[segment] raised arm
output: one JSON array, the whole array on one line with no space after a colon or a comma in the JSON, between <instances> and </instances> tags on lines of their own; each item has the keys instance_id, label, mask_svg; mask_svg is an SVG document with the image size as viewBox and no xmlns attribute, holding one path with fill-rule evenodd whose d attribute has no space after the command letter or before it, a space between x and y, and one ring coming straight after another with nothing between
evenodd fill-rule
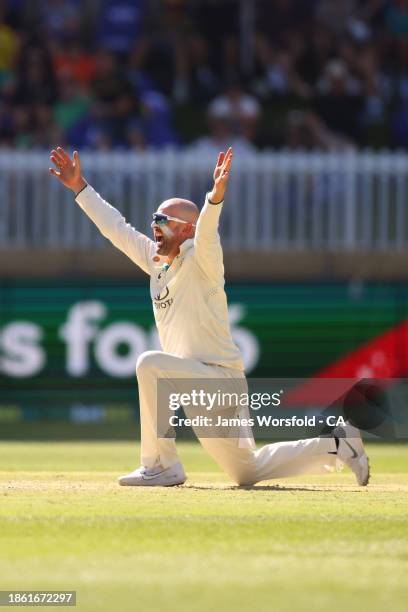
<instances>
[{"instance_id":1,"label":"raised arm","mask_svg":"<svg viewBox=\"0 0 408 612\"><path fill-rule=\"evenodd\" d=\"M198 220L196 230L194 242L195 246L195 255L197 264L208 277L217 284L224 283L224 275L223 256L219 233L218 231L219 221L229 177L233 156L232 148L229 148L227 153L220 153L214 173L214 185L212 191L207 194L205 203Z\"/></svg>"},{"instance_id":2,"label":"raised arm","mask_svg":"<svg viewBox=\"0 0 408 612\"><path fill-rule=\"evenodd\" d=\"M85 180L82 175L79 154L75 150L72 161L63 148L59 147L52 151L50 158L58 170L50 168L50 172L65 186L73 191L76 201L79 205L95 224L104 236L110 240L114 245L123 252L137 265L148 274L150 274L150 265L155 252L155 246L153 241L143 234L134 229L124 218L121 213L105 201Z\"/></svg>"}]
</instances>

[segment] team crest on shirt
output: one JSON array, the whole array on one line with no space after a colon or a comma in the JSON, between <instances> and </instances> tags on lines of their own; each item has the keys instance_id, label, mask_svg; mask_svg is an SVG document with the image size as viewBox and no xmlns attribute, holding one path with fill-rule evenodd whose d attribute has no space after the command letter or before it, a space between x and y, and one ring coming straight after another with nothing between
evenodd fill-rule
<instances>
[{"instance_id":1,"label":"team crest on shirt","mask_svg":"<svg viewBox=\"0 0 408 612\"><path fill-rule=\"evenodd\" d=\"M165 309L171 306L175 298L169 297L169 291L168 286L165 286L158 294L154 295L153 300L154 308L158 310Z\"/></svg>"}]
</instances>

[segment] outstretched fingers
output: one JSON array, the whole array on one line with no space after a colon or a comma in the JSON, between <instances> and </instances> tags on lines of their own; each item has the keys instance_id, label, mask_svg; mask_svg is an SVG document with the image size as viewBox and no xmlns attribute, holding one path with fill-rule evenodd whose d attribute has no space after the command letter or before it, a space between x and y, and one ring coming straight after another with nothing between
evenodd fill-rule
<instances>
[{"instance_id":1,"label":"outstretched fingers","mask_svg":"<svg viewBox=\"0 0 408 612\"><path fill-rule=\"evenodd\" d=\"M230 147L227 152L225 157L225 161L230 163L232 159L233 155L233 151L232 147Z\"/></svg>"},{"instance_id":2,"label":"outstretched fingers","mask_svg":"<svg viewBox=\"0 0 408 612\"><path fill-rule=\"evenodd\" d=\"M75 150L73 154L74 164L75 166L79 168L79 172L81 168L80 158L79 157L78 151Z\"/></svg>"},{"instance_id":3,"label":"outstretched fingers","mask_svg":"<svg viewBox=\"0 0 408 612\"><path fill-rule=\"evenodd\" d=\"M69 156L62 147L57 147L57 152L63 160L66 163L71 162L71 160Z\"/></svg>"},{"instance_id":4,"label":"outstretched fingers","mask_svg":"<svg viewBox=\"0 0 408 612\"><path fill-rule=\"evenodd\" d=\"M223 170L223 175L229 172L229 171L231 167L233 156L233 152L232 148L229 148L225 157L222 170Z\"/></svg>"},{"instance_id":5,"label":"outstretched fingers","mask_svg":"<svg viewBox=\"0 0 408 612\"><path fill-rule=\"evenodd\" d=\"M217 168L219 168L221 167L223 163L225 158L225 154L224 152L220 152L218 158L217 164Z\"/></svg>"},{"instance_id":6,"label":"outstretched fingers","mask_svg":"<svg viewBox=\"0 0 408 612\"><path fill-rule=\"evenodd\" d=\"M57 155L52 152L50 156L50 160L57 168L61 168L62 167L62 163Z\"/></svg>"},{"instance_id":7,"label":"outstretched fingers","mask_svg":"<svg viewBox=\"0 0 408 612\"><path fill-rule=\"evenodd\" d=\"M61 167L66 163L64 159L58 150L53 149L51 152L50 158L57 167Z\"/></svg>"}]
</instances>

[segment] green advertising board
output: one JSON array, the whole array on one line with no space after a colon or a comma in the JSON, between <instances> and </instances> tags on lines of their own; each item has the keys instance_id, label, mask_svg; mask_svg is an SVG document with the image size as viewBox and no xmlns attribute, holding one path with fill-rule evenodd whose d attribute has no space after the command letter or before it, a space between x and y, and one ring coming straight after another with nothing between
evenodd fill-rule
<instances>
[{"instance_id":1,"label":"green advertising board","mask_svg":"<svg viewBox=\"0 0 408 612\"><path fill-rule=\"evenodd\" d=\"M138 355L148 349L159 348L147 286L109 280L88 281L55 281L31 280L17 283L3 281L0 286L0 406L22 405L26 407L59 408L76 404L137 403L137 389L135 377L135 363ZM387 332L408 317L408 286L396 285L304 284L230 284L227 289L233 337L241 349L248 374L252 377L306 377L318 373L321 369L351 353L366 342Z\"/></svg>"}]
</instances>

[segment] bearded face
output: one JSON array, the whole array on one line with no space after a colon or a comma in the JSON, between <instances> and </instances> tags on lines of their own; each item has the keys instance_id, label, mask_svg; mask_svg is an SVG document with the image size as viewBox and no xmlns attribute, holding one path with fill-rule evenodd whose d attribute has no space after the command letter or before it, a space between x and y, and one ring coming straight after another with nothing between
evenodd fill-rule
<instances>
[{"instance_id":1,"label":"bearded face","mask_svg":"<svg viewBox=\"0 0 408 612\"><path fill-rule=\"evenodd\" d=\"M166 225L156 226L153 227L153 234L156 245L156 248L158 255L165 256L169 255L175 248L178 244L177 243L177 228L170 227L170 225L175 222L170 222Z\"/></svg>"}]
</instances>

